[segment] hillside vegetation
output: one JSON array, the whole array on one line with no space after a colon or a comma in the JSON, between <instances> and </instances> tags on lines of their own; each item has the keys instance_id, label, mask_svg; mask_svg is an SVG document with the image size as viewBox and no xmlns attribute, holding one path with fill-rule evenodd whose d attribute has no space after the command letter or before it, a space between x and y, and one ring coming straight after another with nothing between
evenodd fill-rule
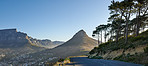
<instances>
[{"instance_id":1,"label":"hillside vegetation","mask_svg":"<svg viewBox=\"0 0 148 66\"><path fill-rule=\"evenodd\" d=\"M110 15L107 22L109 23L107 24L102 24L96 27L94 31L93 32L93 37L97 37L99 46L94 48L94 49L89 52L89 58L97 58L102 59L100 58L106 59L117 60L129 62L132 62L140 64L148 64L148 29L146 32L145 30L147 29L148 25L148 0L124 0L118 1L112 0L110 5L108 7L109 12L110 10ZM103 41L104 38L104 43L102 43Z\"/></svg>"},{"instance_id":2,"label":"hillside vegetation","mask_svg":"<svg viewBox=\"0 0 148 66\"><path fill-rule=\"evenodd\" d=\"M103 57L105 59L119 60L122 61L131 62L139 64L148 64L148 59L147 61L148 57L148 30L144 32L143 32L137 36L136 37L133 35L132 35L128 37L129 39L128 43L126 45L124 42L125 38L120 38L118 43L117 45L115 41L110 41L99 45L99 47L96 47L88 53L90 54L89 58L96 57Z\"/></svg>"}]
</instances>

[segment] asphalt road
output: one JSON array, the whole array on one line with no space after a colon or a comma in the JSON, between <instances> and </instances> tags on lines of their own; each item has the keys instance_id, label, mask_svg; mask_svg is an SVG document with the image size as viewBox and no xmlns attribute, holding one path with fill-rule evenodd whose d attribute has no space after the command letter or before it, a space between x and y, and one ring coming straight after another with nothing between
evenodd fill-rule
<instances>
[{"instance_id":1,"label":"asphalt road","mask_svg":"<svg viewBox=\"0 0 148 66\"><path fill-rule=\"evenodd\" d=\"M96 59L90 59L86 57L76 57L72 58L69 59L71 59L71 63L64 65L65 66L141 66L143 65L130 63L118 61L110 60Z\"/></svg>"}]
</instances>

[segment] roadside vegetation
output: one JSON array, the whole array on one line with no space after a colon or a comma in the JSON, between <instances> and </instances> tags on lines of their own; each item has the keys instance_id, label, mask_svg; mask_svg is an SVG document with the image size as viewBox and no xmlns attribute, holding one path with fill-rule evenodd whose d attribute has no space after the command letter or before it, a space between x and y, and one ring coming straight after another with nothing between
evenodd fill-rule
<instances>
[{"instance_id":1,"label":"roadside vegetation","mask_svg":"<svg viewBox=\"0 0 148 66\"><path fill-rule=\"evenodd\" d=\"M92 51L89 52L89 54L94 54L96 52L100 53L101 52L105 54L106 52L113 51L120 49L122 49L126 50L130 48L133 48L134 50L134 48L139 46L142 45L148 45L148 30L142 33L138 36L134 37L134 35L132 36L127 37L129 38L129 40L127 44L124 43L125 38L120 38L118 43L117 45L115 41L109 41L105 43L100 44L99 47L95 47ZM145 52L148 52L148 48L145 48Z\"/></svg>"},{"instance_id":2,"label":"roadside vegetation","mask_svg":"<svg viewBox=\"0 0 148 66\"><path fill-rule=\"evenodd\" d=\"M110 15L111 15L108 19L108 24L102 24L96 27L97 28L93 31L93 35L92 36L97 38L98 40L98 47L96 47L92 50L89 53L89 58L101 58L101 55L105 54L109 52L116 51L122 49L123 49L122 55L119 56L114 58L109 58L107 59L118 60L123 61L136 63L141 64L148 64L148 30L147 31L148 23L148 0L131 0L115 1L113 0L108 8L110 11ZM147 47L143 49L144 51L143 53L139 53L131 54L130 53L126 54L124 52L129 49L134 49L140 46L147 46ZM104 42L103 44L103 40L104 38Z\"/></svg>"},{"instance_id":3,"label":"roadside vegetation","mask_svg":"<svg viewBox=\"0 0 148 66\"><path fill-rule=\"evenodd\" d=\"M92 54L98 53L96 54L98 55L94 56L88 58L100 59L104 59L100 57L102 56L99 56L99 54L104 54L108 52L116 51L120 49L124 49L125 52L127 49L133 49L139 46L143 46L141 45L147 46L147 47L143 49L144 51L144 53L137 53L133 54L127 53L129 54L124 54L124 51L123 54L117 57L113 58L107 58L109 59L118 60L120 61L131 62L139 64L148 64L148 60L147 60L148 58L148 30L142 33L138 36L137 37L131 36L127 37L129 38L128 44L125 44L124 42L125 38L121 38L120 37L119 42L117 45L115 41L111 41L104 43L100 44L99 47L96 47L88 53L91 55Z\"/></svg>"},{"instance_id":4,"label":"roadside vegetation","mask_svg":"<svg viewBox=\"0 0 148 66\"><path fill-rule=\"evenodd\" d=\"M64 59L62 58L61 58L56 62L57 63L53 65L55 66L59 66L62 65L62 66L68 63L70 63L70 57L68 57Z\"/></svg>"}]
</instances>

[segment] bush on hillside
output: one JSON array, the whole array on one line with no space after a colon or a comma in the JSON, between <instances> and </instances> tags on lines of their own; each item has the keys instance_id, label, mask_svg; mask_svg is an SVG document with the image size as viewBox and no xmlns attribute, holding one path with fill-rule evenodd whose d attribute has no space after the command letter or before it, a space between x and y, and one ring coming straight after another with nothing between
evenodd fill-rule
<instances>
[{"instance_id":1,"label":"bush on hillside","mask_svg":"<svg viewBox=\"0 0 148 66\"><path fill-rule=\"evenodd\" d=\"M144 50L144 52L148 54L148 48L147 46Z\"/></svg>"},{"instance_id":2,"label":"bush on hillside","mask_svg":"<svg viewBox=\"0 0 148 66\"><path fill-rule=\"evenodd\" d=\"M61 58L57 61L59 62L63 62L65 60Z\"/></svg>"},{"instance_id":3,"label":"bush on hillside","mask_svg":"<svg viewBox=\"0 0 148 66\"><path fill-rule=\"evenodd\" d=\"M99 56L95 56L91 57L88 58L92 59L103 59L103 57Z\"/></svg>"},{"instance_id":4,"label":"bush on hillside","mask_svg":"<svg viewBox=\"0 0 148 66\"><path fill-rule=\"evenodd\" d=\"M121 58L125 55L123 54L121 55L116 57L112 60L121 60Z\"/></svg>"},{"instance_id":5,"label":"bush on hillside","mask_svg":"<svg viewBox=\"0 0 148 66\"><path fill-rule=\"evenodd\" d=\"M70 58L68 57L63 60L68 61L66 60L70 61Z\"/></svg>"},{"instance_id":6,"label":"bush on hillside","mask_svg":"<svg viewBox=\"0 0 148 66\"><path fill-rule=\"evenodd\" d=\"M98 46L100 47L105 47L107 45L111 43L112 42L105 42L107 43L103 43Z\"/></svg>"},{"instance_id":7,"label":"bush on hillside","mask_svg":"<svg viewBox=\"0 0 148 66\"><path fill-rule=\"evenodd\" d=\"M144 40L146 39L142 36L139 36L135 37L131 37L130 40L132 42L140 40Z\"/></svg>"},{"instance_id":8,"label":"bush on hillside","mask_svg":"<svg viewBox=\"0 0 148 66\"><path fill-rule=\"evenodd\" d=\"M89 54L93 54L97 52L98 47L95 47L94 49L89 52Z\"/></svg>"}]
</instances>

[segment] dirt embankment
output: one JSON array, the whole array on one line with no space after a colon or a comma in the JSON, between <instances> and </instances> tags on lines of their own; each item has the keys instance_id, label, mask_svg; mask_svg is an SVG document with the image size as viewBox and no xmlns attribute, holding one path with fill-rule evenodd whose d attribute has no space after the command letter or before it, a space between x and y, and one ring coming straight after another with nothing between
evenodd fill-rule
<instances>
[{"instance_id":1,"label":"dirt embankment","mask_svg":"<svg viewBox=\"0 0 148 66\"><path fill-rule=\"evenodd\" d=\"M143 53L144 52L144 48L148 47L146 45L142 45L134 48L130 48L126 50L122 49L117 50L109 52L106 53L101 55L104 59L106 59L111 58L109 59L114 59L114 58L124 54L127 55L128 54L133 55L137 53L138 54Z\"/></svg>"}]
</instances>

